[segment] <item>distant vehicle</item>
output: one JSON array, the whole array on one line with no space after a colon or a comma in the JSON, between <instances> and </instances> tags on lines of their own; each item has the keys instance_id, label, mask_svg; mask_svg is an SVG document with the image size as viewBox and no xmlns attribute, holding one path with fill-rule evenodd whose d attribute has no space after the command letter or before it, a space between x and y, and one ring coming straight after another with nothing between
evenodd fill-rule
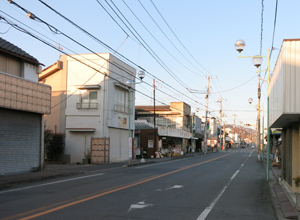
<instances>
[{"instance_id":1,"label":"distant vehicle","mask_svg":"<svg viewBox=\"0 0 300 220\"><path fill-rule=\"evenodd\" d=\"M254 144L253 146L252 144L251 148L255 148Z\"/></svg>"},{"instance_id":2,"label":"distant vehicle","mask_svg":"<svg viewBox=\"0 0 300 220\"><path fill-rule=\"evenodd\" d=\"M241 148L245 148L245 145L241 145Z\"/></svg>"}]
</instances>

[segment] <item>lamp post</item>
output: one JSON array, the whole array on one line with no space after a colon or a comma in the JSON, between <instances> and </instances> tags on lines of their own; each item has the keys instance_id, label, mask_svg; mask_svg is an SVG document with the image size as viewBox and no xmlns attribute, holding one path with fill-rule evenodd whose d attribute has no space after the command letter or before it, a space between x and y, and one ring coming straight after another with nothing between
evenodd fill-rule
<instances>
[{"instance_id":1,"label":"lamp post","mask_svg":"<svg viewBox=\"0 0 300 220\"><path fill-rule=\"evenodd\" d=\"M131 164L132 156L132 145L131 128L131 96L132 86L134 86L136 84L140 84L145 76L145 72L143 71L139 71L138 74L139 79L140 77L141 82L133 82L132 80L128 80L127 79L126 84L128 87L128 129L129 137L128 141L129 145L129 159L128 164ZM145 160L142 158L141 162L143 162ZM143 155L143 152L142 153Z\"/></svg>"},{"instance_id":2,"label":"lamp post","mask_svg":"<svg viewBox=\"0 0 300 220\"><path fill-rule=\"evenodd\" d=\"M255 72L259 73L268 70L268 76L267 80L260 78L260 73L258 76L259 80L262 80L267 82L268 86L267 105L267 131L268 129L267 136L267 169L266 173L267 177L267 181L269 180L269 176L270 158L270 137L269 118L269 92L270 72L270 48L268 51L268 56L241 56L241 53L244 49L246 45L244 41L242 40L237 40L235 43L235 48L239 53L238 59L239 58L252 58L252 63L257 67L257 71ZM258 69L261 65L263 61L263 57L267 59L267 69L259 71ZM260 82L258 84L259 86L258 91L258 95L260 101L260 92L261 94L260 87ZM259 102L258 107L260 110L260 104Z\"/></svg>"}]
</instances>

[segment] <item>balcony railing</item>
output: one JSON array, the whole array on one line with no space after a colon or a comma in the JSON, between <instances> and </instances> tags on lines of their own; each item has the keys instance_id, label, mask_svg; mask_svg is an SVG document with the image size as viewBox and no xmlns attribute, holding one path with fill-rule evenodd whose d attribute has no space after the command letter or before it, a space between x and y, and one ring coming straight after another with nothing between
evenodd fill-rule
<instances>
[{"instance_id":1,"label":"balcony railing","mask_svg":"<svg viewBox=\"0 0 300 220\"><path fill-rule=\"evenodd\" d=\"M77 109L98 109L98 103L92 102L84 102L82 103L77 103L76 106Z\"/></svg>"},{"instance_id":2,"label":"balcony railing","mask_svg":"<svg viewBox=\"0 0 300 220\"><path fill-rule=\"evenodd\" d=\"M191 137L191 133L183 130L181 129L172 128L168 127L158 126L158 132L160 136L167 136L183 138L189 138Z\"/></svg>"},{"instance_id":3,"label":"balcony railing","mask_svg":"<svg viewBox=\"0 0 300 220\"><path fill-rule=\"evenodd\" d=\"M128 114L128 106L121 105L119 104L115 104L114 106L114 110L118 112L120 112ZM132 114L132 110L131 108L131 112Z\"/></svg>"}]
</instances>

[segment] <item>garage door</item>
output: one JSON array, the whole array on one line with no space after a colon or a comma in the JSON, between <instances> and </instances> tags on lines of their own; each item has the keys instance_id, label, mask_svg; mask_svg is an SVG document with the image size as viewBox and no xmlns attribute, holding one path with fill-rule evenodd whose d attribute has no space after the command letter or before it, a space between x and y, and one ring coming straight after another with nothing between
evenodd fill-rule
<instances>
[{"instance_id":1,"label":"garage door","mask_svg":"<svg viewBox=\"0 0 300 220\"><path fill-rule=\"evenodd\" d=\"M41 115L33 113L18 111L2 108L0 108L0 174L4 175L9 174L27 172L31 172L33 167L38 167L40 163L40 142L41 138L40 134L41 128Z\"/></svg>"}]
</instances>

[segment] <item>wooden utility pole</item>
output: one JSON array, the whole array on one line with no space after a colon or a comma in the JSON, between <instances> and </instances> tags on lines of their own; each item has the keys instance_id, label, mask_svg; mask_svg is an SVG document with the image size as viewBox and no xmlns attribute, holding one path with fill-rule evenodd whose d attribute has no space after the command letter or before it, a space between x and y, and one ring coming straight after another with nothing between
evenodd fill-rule
<instances>
[{"instance_id":1,"label":"wooden utility pole","mask_svg":"<svg viewBox=\"0 0 300 220\"><path fill-rule=\"evenodd\" d=\"M157 148L156 144L157 146L156 141L156 116L155 101L155 79L153 79L153 89L154 105L154 116L153 114L154 122L154 144L153 142L154 146L154 157L156 156L155 152L157 151L156 146Z\"/></svg>"},{"instance_id":2,"label":"wooden utility pole","mask_svg":"<svg viewBox=\"0 0 300 220\"><path fill-rule=\"evenodd\" d=\"M204 154L208 153L207 152L207 122L208 106L209 99L210 87L210 79L212 79L211 75L210 77L210 72L209 72L207 77L206 77L208 81L206 95L205 94L206 101L206 105L205 120L204 139Z\"/></svg>"},{"instance_id":3,"label":"wooden utility pole","mask_svg":"<svg viewBox=\"0 0 300 220\"><path fill-rule=\"evenodd\" d=\"M227 99L222 99L221 95L220 94L220 98L218 102L220 102L220 125L221 129L220 140L220 150L223 144L224 147L223 142L224 144L225 134L223 139L222 135L222 119L223 115L222 110L222 101ZM223 131L224 135L225 133L225 128Z\"/></svg>"},{"instance_id":4,"label":"wooden utility pole","mask_svg":"<svg viewBox=\"0 0 300 220\"><path fill-rule=\"evenodd\" d=\"M236 135L236 117L237 115L236 114L233 115L234 116L234 129L233 129L234 130L234 142L235 142L235 135ZM235 144L235 143L234 144Z\"/></svg>"}]
</instances>

